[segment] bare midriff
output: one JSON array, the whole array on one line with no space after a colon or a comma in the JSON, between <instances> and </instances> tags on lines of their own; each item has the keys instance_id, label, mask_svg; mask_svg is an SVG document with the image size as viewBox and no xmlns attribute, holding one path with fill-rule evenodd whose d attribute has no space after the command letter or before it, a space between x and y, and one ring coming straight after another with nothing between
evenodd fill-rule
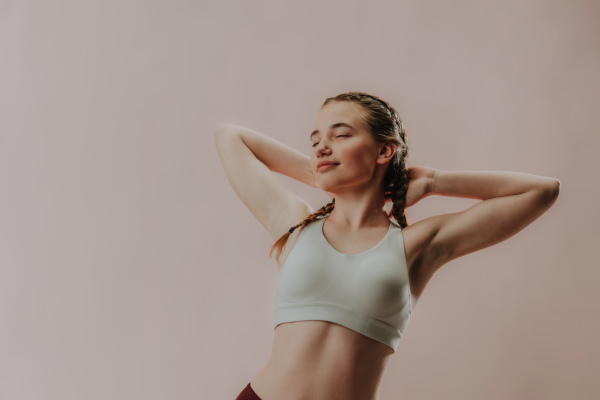
<instances>
[{"instance_id":1,"label":"bare midriff","mask_svg":"<svg viewBox=\"0 0 600 400\"><path fill-rule=\"evenodd\" d=\"M327 321L298 321L279 324L274 331L274 340L271 353L266 364L250 382L252 388L262 400L379 400L379 385L386 366L394 350L389 346L337 324Z\"/></svg>"}]
</instances>

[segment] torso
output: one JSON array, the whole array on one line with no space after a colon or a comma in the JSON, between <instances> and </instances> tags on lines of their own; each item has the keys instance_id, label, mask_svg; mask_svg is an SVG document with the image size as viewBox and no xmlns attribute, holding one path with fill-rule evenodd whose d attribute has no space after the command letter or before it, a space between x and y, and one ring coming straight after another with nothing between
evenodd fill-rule
<instances>
[{"instance_id":1,"label":"torso","mask_svg":"<svg viewBox=\"0 0 600 400\"><path fill-rule=\"evenodd\" d=\"M379 384L390 358L394 351L386 345L340 325L327 321L310 321L283 322L274 329L274 339L270 356L266 364L250 382L252 388L262 400L305 400L379 400ZM349 238L347 232L342 235L334 232L330 224L324 229L328 242L339 252L349 254L358 254L371 248L384 236L387 227L382 226ZM416 254L422 246L422 242L417 236L411 237L410 226L402 229L409 276L417 258ZM279 271L302 229L298 228L290 235L277 264ZM413 293L419 293L410 280L411 296L413 310L417 300Z\"/></svg>"}]
</instances>

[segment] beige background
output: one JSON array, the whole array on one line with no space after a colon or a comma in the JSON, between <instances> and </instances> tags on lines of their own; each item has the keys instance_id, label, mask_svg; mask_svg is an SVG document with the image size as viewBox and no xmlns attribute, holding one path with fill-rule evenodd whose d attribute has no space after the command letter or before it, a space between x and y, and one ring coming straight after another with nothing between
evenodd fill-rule
<instances>
[{"instance_id":1,"label":"beige background","mask_svg":"<svg viewBox=\"0 0 600 400\"><path fill-rule=\"evenodd\" d=\"M272 239L233 192L219 163L213 141L214 127L224 120L253 128L309 155L308 133L324 98L355 89L387 99L399 110L414 150L408 164L447 170L499 170L524 172L560 179L562 195L547 213L509 240L447 264L432 278L412 316L411 323L382 381L381 399L600 399L599 280L598 178L600 82L599 3L595 1L298 1L0 1L0 86L0 400L133 399L234 399L266 362L272 343L276 265L267 257ZM435 214L466 209L476 200L433 196L406 210L409 224ZM282 183L318 209L330 199L323 192L276 173Z\"/></svg>"}]
</instances>

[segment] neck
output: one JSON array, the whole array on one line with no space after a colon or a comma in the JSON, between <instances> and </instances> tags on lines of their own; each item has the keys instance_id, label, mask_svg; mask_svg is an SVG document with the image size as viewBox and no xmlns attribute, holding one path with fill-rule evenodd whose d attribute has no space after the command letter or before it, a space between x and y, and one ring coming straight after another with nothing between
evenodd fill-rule
<instances>
[{"instance_id":1,"label":"neck","mask_svg":"<svg viewBox=\"0 0 600 400\"><path fill-rule=\"evenodd\" d=\"M375 227L389 224L389 219L387 211L383 209L385 202L383 195L375 197L370 197L364 194L348 195L335 194L335 206L327 218L330 222L346 230L355 231L365 227Z\"/></svg>"}]
</instances>

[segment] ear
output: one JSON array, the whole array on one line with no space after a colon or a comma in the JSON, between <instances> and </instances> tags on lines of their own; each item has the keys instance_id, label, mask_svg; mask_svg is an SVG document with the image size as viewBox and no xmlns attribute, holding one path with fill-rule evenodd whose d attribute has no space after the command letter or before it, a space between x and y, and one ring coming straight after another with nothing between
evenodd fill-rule
<instances>
[{"instance_id":1,"label":"ear","mask_svg":"<svg viewBox=\"0 0 600 400\"><path fill-rule=\"evenodd\" d=\"M393 143L382 143L379 148L379 152L377 162L382 164L386 163L392 159L396 152L396 145Z\"/></svg>"}]
</instances>

